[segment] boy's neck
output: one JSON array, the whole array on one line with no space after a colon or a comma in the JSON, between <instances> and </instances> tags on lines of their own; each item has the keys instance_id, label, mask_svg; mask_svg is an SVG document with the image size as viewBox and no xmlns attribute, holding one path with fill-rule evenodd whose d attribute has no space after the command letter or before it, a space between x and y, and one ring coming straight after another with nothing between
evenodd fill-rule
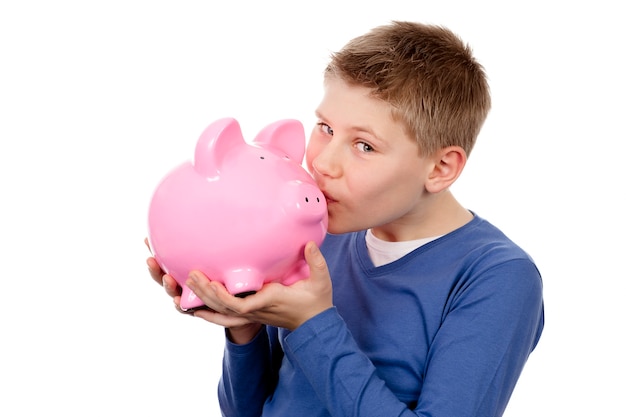
<instances>
[{"instance_id":1,"label":"boy's neck","mask_svg":"<svg viewBox=\"0 0 626 417\"><path fill-rule=\"evenodd\" d=\"M420 207L419 211L410 215L406 216L395 222L381 226L372 228L372 233L378 238L387 241L404 241L429 238L447 234L457 229L470 222L473 217L472 213L466 209L457 201L448 189L436 195L431 195L427 200L420 203Z\"/></svg>"}]
</instances>

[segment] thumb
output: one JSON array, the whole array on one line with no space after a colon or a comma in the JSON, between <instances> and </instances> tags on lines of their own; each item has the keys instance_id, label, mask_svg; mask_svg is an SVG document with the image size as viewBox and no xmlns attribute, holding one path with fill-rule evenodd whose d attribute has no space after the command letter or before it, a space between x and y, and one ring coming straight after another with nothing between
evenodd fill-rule
<instances>
[{"instance_id":1,"label":"thumb","mask_svg":"<svg viewBox=\"0 0 626 417\"><path fill-rule=\"evenodd\" d=\"M327 267L325 259L323 256L316 243L310 240L305 247L305 259L311 271L311 275L317 272L327 272Z\"/></svg>"}]
</instances>

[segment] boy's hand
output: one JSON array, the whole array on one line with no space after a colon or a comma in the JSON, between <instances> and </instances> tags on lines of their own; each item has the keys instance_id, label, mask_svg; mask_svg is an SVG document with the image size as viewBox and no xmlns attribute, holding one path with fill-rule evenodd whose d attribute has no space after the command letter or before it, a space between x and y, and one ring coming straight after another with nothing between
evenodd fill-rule
<instances>
[{"instance_id":1,"label":"boy's hand","mask_svg":"<svg viewBox=\"0 0 626 417\"><path fill-rule=\"evenodd\" d=\"M261 327L259 323L251 323L246 319L239 317L233 317L215 312L209 308L204 308L194 311L186 311L181 309L180 304L182 289L170 274L165 274L154 257L149 257L146 262L152 279L164 288L167 294L172 298L176 308L181 313L199 316L210 322L230 328L230 337L236 343L245 343L253 338ZM144 241L149 250L151 250L147 237Z\"/></svg>"},{"instance_id":2,"label":"boy's hand","mask_svg":"<svg viewBox=\"0 0 626 417\"><path fill-rule=\"evenodd\" d=\"M164 273L154 257L149 257L146 262L152 279L160 285L162 285L166 292L173 300L177 310L183 312L180 308L180 302L181 288L171 275ZM149 250L151 250L147 237L144 241Z\"/></svg>"},{"instance_id":3,"label":"boy's hand","mask_svg":"<svg viewBox=\"0 0 626 417\"><path fill-rule=\"evenodd\" d=\"M309 319L333 306L332 299L332 286L325 259L313 241L305 246L305 258L310 269L310 275L308 279L299 281L289 286L276 283L267 284L255 294L242 298L231 295L221 283L210 281L205 275L198 271L192 271L186 284L212 311L198 310L193 314L208 321L228 327L232 324L236 327L230 329L232 337L240 330L247 329L251 334L254 326L247 326L251 323L261 323L293 330Z\"/></svg>"}]
</instances>

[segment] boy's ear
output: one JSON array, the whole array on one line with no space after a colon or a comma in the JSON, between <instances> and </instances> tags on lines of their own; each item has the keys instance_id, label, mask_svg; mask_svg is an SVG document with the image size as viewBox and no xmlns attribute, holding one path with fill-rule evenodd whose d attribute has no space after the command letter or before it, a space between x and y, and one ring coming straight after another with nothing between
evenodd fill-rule
<instances>
[{"instance_id":1,"label":"boy's ear","mask_svg":"<svg viewBox=\"0 0 626 417\"><path fill-rule=\"evenodd\" d=\"M450 187L460 175L463 170L467 160L466 152L460 146L451 146L442 149L433 156L433 167L426 182L426 189L431 193L437 193Z\"/></svg>"}]
</instances>

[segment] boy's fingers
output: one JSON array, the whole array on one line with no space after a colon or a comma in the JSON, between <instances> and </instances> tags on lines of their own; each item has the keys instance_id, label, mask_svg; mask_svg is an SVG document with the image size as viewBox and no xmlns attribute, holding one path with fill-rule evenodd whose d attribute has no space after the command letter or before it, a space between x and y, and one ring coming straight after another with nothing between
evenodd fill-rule
<instances>
[{"instance_id":1,"label":"boy's fingers","mask_svg":"<svg viewBox=\"0 0 626 417\"><path fill-rule=\"evenodd\" d=\"M152 252L151 249L148 238L146 238L148 237L144 238L144 243L150 252Z\"/></svg>"},{"instance_id":2,"label":"boy's fingers","mask_svg":"<svg viewBox=\"0 0 626 417\"><path fill-rule=\"evenodd\" d=\"M162 277L164 273L156 261L153 257L149 257L146 261L149 271L150 274L154 281L163 286L163 282Z\"/></svg>"},{"instance_id":3,"label":"boy's fingers","mask_svg":"<svg viewBox=\"0 0 626 417\"><path fill-rule=\"evenodd\" d=\"M182 292L181 288L176 281L171 275L165 274L162 277L162 284L166 292L169 296L174 297L180 296L181 292Z\"/></svg>"}]
</instances>

